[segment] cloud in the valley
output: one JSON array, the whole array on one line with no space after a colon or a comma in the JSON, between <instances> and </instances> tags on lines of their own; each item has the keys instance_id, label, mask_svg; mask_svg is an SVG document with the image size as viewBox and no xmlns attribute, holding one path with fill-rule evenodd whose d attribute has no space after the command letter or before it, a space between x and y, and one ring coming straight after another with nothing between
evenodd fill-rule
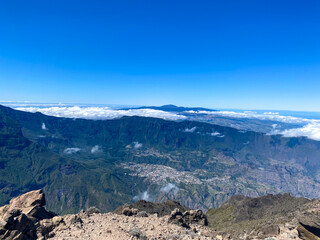
<instances>
[{"instance_id":1,"label":"cloud in the valley","mask_svg":"<svg viewBox=\"0 0 320 240\"><path fill-rule=\"evenodd\" d=\"M48 130L46 127L45 123L42 123L42 127L41 125L42 130Z\"/></svg>"},{"instance_id":2,"label":"cloud in the valley","mask_svg":"<svg viewBox=\"0 0 320 240\"><path fill-rule=\"evenodd\" d=\"M133 142L133 147L137 149L142 147L144 145L141 143L137 142Z\"/></svg>"},{"instance_id":3,"label":"cloud in the valley","mask_svg":"<svg viewBox=\"0 0 320 240\"><path fill-rule=\"evenodd\" d=\"M194 131L198 128L196 126L191 128L187 128L183 131L185 132L189 132L191 133L196 132Z\"/></svg>"},{"instance_id":4,"label":"cloud in the valley","mask_svg":"<svg viewBox=\"0 0 320 240\"><path fill-rule=\"evenodd\" d=\"M173 192L175 195L178 191L178 188L175 184L171 183L169 183L167 184L160 189L160 192L166 193Z\"/></svg>"},{"instance_id":5,"label":"cloud in the valley","mask_svg":"<svg viewBox=\"0 0 320 240\"><path fill-rule=\"evenodd\" d=\"M82 150L79 148L66 148L64 151L65 154L71 154L76 153Z\"/></svg>"},{"instance_id":6,"label":"cloud in the valley","mask_svg":"<svg viewBox=\"0 0 320 240\"><path fill-rule=\"evenodd\" d=\"M91 152L93 154L97 153L102 152L102 150L100 146L98 145L94 145L96 146L92 147Z\"/></svg>"},{"instance_id":7,"label":"cloud in the valley","mask_svg":"<svg viewBox=\"0 0 320 240\"><path fill-rule=\"evenodd\" d=\"M217 136L222 135L218 132L213 132L209 134L212 136Z\"/></svg>"},{"instance_id":8,"label":"cloud in the valley","mask_svg":"<svg viewBox=\"0 0 320 240\"><path fill-rule=\"evenodd\" d=\"M152 201L152 197L151 196L148 192L149 191L145 191L133 197L134 202L135 201L142 200L148 201Z\"/></svg>"}]
</instances>

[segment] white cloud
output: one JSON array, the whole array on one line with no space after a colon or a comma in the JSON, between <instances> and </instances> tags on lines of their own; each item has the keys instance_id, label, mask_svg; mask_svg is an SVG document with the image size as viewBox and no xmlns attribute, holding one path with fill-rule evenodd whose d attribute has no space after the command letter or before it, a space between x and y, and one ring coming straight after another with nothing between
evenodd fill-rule
<instances>
[{"instance_id":1,"label":"white cloud","mask_svg":"<svg viewBox=\"0 0 320 240\"><path fill-rule=\"evenodd\" d=\"M178 191L178 188L175 184L169 183L167 185L163 186L160 190L160 192L167 193L169 193L171 190L175 195Z\"/></svg>"},{"instance_id":2,"label":"white cloud","mask_svg":"<svg viewBox=\"0 0 320 240\"><path fill-rule=\"evenodd\" d=\"M213 132L209 134L212 136L219 136L221 134L218 132Z\"/></svg>"},{"instance_id":3,"label":"white cloud","mask_svg":"<svg viewBox=\"0 0 320 240\"><path fill-rule=\"evenodd\" d=\"M42 130L48 130L46 127L45 123L42 123L42 127L41 125Z\"/></svg>"},{"instance_id":4,"label":"white cloud","mask_svg":"<svg viewBox=\"0 0 320 240\"><path fill-rule=\"evenodd\" d=\"M267 115L279 115L279 112L265 112L262 114Z\"/></svg>"},{"instance_id":5,"label":"white cloud","mask_svg":"<svg viewBox=\"0 0 320 240\"><path fill-rule=\"evenodd\" d=\"M92 154L102 152L102 150L100 146L98 145L94 145L96 146L92 147L91 152Z\"/></svg>"},{"instance_id":6,"label":"white cloud","mask_svg":"<svg viewBox=\"0 0 320 240\"><path fill-rule=\"evenodd\" d=\"M81 151L81 149L79 148L66 148L64 151L65 154L71 154Z\"/></svg>"},{"instance_id":7,"label":"white cloud","mask_svg":"<svg viewBox=\"0 0 320 240\"><path fill-rule=\"evenodd\" d=\"M192 113L206 114L216 116L238 118L244 118L264 120L275 121L290 124L297 124L302 126L298 128L289 129L281 131L277 129L279 124L273 124L272 126L273 130L268 134L271 135L276 134L280 134L286 137L299 137L304 136L310 139L320 141L320 120L302 118L298 117L281 115L277 112L265 112L262 114L256 112L250 111L239 112L229 111L214 111L216 112L203 111L195 112L193 110ZM224 137L223 135L218 137ZM242 130L238 132L243 132Z\"/></svg>"},{"instance_id":8,"label":"white cloud","mask_svg":"<svg viewBox=\"0 0 320 240\"><path fill-rule=\"evenodd\" d=\"M237 131L240 133L246 133L248 131L242 130Z\"/></svg>"},{"instance_id":9,"label":"white cloud","mask_svg":"<svg viewBox=\"0 0 320 240\"><path fill-rule=\"evenodd\" d=\"M281 134L286 137L295 137L304 136L314 140L320 141L320 122L312 122L314 123L310 123L300 128L288 129L281 132L278 133Z\"/></svg>"},{"instance_id":10,"label":"white cloud","mask_svg":"<svg viewBox=\"0 0 320 240\"><path fill-rule=\"evenodd\" d=\"M66 106L42 107L33 106L31 107L19 107L14 109L23 111L32 112L40 112L46 115L58 117L75 118L81 118L88 119L101 120L119 118L125 116L133 116L152 117L159 118L167 120L181 120L186 119L186 116L176 114L159 110L147 109L136 109L122 110L112 109L108 107L86 107L74 106L70 107Z\"/></svg>"},{"instance_id":11,"label":"white cloud","mask_svg":"<svg viewBox=\"0 0 320 240\"><path fill-rule=\"evenodd\" d=\"M212 136L222 138L226 136L224 135L223 135L220 133L216 131L211 133L206 133Z\"/></svg>"},{"instance_id":12,"label":"white cloud","mask_svg":"<svg viewBox=\"0 0 320 240\"><path fill-rule=\"evenodd\" d=\"M205 114L219 116L225 117L242 118L246 118L275 121L286 123L300 124L309 123L307 122L311 120L310 119L298 118L300 117L287 116L279 115L279 113L275 112L267 112L263 113L263 114L252 111L237 112L231 111L216 111L212 112L206 111L201 111L197 112L192 112L194 113Z\"/></svg>"},{"instance_id":13,"label":"white cloud","mask_svg":"<svg viewBox=\"0 0 320 240\"><path fill-rule=\"evenodd\" d=\"M277 126L273 128L273 130L268 134L266 135L275 135L277 134L282 135L285 137L306 137L313 140L320 141L320 120L309 120L309 123L308 123L303 126L299 128L293 128L284 130L280 130L276 129Z\"/></svg>"},{"instance_id":14,"label":"white cloud","mask_svg":"<svg viewBox=\"0 0 320 240\"><path fill-rule=\"evenodd\" d=\"M193 133L196 129L197 127L196 126L189 129L190 128L187 128L183 131L185 132L189 132Z\"/></svg>"},{"instance_id":15,"label":"white cloud","mask_svg":"<svg viewBox=\"0 0 320 240\"><path fill-rule=\"evenodd\" d=\"M142 200L148 201L152 201L152 197L151 196L148 192L149 191L144 191L144 192L133 197L134 202L135 201Z\"/></svg>"},{"instance_id":16,"label":"white cloud","mask_svg":"<svg viewBox=\"0 0 320 240\"><path fill-rule=\"evenodd\" d=\"M137 142L133 142L133 147L137 149L138 148L140 148L144 145L141 143Z\"/></svg>"}]
</instances>

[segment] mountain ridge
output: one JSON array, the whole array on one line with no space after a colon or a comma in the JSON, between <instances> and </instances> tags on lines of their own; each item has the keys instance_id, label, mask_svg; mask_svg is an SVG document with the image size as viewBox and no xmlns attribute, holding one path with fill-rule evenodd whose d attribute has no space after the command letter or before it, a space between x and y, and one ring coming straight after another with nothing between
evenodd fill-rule
<instances>
[{"instance_id":1,"label":"mountain ridge","mask_svg":"<svg viewBox=\"0 0 320 240\"><path fill-rule=\"evenodd\" d=\"M0 198L2 205L12 197L35 188L43 187L48 199L48 208L59 213L71 213L90 206L96 206L105 211L110 211L124 203L131 203L136 199L148 197L154 201L176 200L189 207L207 209L213 207L217 207L233 195L242 194L253 197L269 193L290 192L296 196L317 197L320 187L318 180L320 143L306 138L284 138L278 135L272 136L250 131L244 132L233 128L192 121L176 122L153 118L135 117L127 117L111 120L93 120L58 118L36 113L23 112L0 106L0 126L7 126L0 129L0 135L3 140L0 149L0 175L3 188L0 192ZM30 144L14 151L10 148L17 143L13 140L17 138ZM8 137L7 130L10 126L13 132ZM67 148L76 151L68 153ZM25 166L17 172L18 166ZM13 178L6 177L9 172ZM41 127L45 123L45 130ZM23 180L24 173L27 177ZM149 174L153 170L153 176Z\"/></svg>"}]
</instances>

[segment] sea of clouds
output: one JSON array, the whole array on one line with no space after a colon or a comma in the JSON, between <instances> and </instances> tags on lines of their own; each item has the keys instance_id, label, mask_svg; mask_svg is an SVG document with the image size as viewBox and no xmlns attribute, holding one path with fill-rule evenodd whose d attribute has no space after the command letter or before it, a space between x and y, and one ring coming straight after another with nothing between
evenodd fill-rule
<instances>
[{"instance_id":1,"label":"sea of clouds","mask_svg":"<svg viewBox=\"0 0 320 240\"><path fill-rule=\"evenodd\" d=\"M187 111L187 113L203 114L220 116L224 117L243 118L255 119L272 121L276 121L285 123L300 124L307 123L311 120L310 119L302 118L301 117L289 116L281 115L277 112L269 112L259 113L252 111L234 112L236 111L215 111L211 112L207 111L197 111L199 112L191 111Z\"/></svg>"},{"instance_id":2,"label":"sea of clouds","mask_svg":"<svg viewBox=\"0 0 320 240\"><path fill-rule=\"evenodd\" d=\"M131 109L123 110L108 106L77 105L77 106L62 104L48 104L14 103L6 104L15 109L30 112L40 112L46 115L71 118L80 118L98 120L102 120L119 118L125 116L132 116L153 117L168 120L186 120L189 118L180 113L176 113L150 109ZM277 125L273 124L273 130L268 134L281 134L286 137L298 137L303 136L315 140L320 141L320 120L318 119L307 118L290 115L279 114L279 112L232 111L187 111L186 114L206 114L212 116L231 118L239 118L256 119L264 121L272 121L296 125L300 126L284 130L278 130ZM187 132L194 132L196 128L193 128L184 130ZM47 128L44 124L43 129Z\"/></svg>"},{"instance_id":3,"label":"sea of clouds","mask_svg":"<svg viewBox=\"0 0 320 240\"><path fill-rule=\"evenodd\" d=\"M152 117L159 118L167 120L182 120L187 118L185 116L169 112L159 110L147 109L133 109L125 110L113 109L109 107L101 107L87 106L83 107L77 106L56 106L52 107L28 106L21 107L15 107L16 110L31 112L40 112L46 115L58 117L77 118L91 119L98 120L103 120L119 118L125 116L133 116Z\"/></svg>"},{"instance_id":4,"label":"sea of clouds","mask_svg":"<svg viewBox=\"0 0 320 240\"><path fill-rule=\"evenodd\" d=\"M320 141L320 123L319 121L315 121L315 122L308 123L308 124L300 128L288 129L280 132L277 134L281 134L286 137L293 137L304 136L314 140Z\"/></svg>"},{"instance_id":5,"label":"sea of clouds","mask_svg":"<svg viewBox=\"0 0 320 240\"><path fill-rule=\"evenodd\" d=\"M301 127L288 129L280 131L276 129L277 125L275 124L271 125L274 129L269 134L280 134L286 137L299 137L303 136L315 140L320 141L320 120L318 119L303 118L301 117L282 115L277 112L267 112L259 113L252 111L234 112L236 111L216 111L212 112L206 111L200 111L196 112L192 111L188 111L188 113L201 114L205 114L213 116L225 117L232 118L240 118L255 119L267 121L273 121L285 123L290 124L296 124L301 125Z\"/></svg>"}]
</instances>

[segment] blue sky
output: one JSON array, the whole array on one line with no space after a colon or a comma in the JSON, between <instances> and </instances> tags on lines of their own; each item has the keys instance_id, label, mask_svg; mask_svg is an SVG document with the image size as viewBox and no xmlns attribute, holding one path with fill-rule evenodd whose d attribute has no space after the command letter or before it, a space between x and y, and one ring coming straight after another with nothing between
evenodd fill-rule
<instances>
[{"instance_id":1,"label":"blue sky","mask_svg":"<svg viewBox=\"0 0 320 240\"><path fill-rule=\"evenodd\" d=\"M84 1L49 1L27 1L1 0L0 8L0 101L60 102L150 105L174 104L188 106L199 106L215 108L275 109L320 111L320 1L271 0L231 1L146 0Z\"/></svg>"}]
</instances>

